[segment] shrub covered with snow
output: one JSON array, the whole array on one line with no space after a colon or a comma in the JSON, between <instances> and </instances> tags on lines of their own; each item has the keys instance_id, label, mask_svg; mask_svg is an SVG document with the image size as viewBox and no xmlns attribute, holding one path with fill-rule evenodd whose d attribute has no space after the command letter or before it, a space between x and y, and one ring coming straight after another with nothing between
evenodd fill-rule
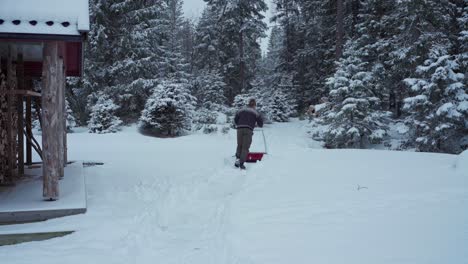
<instances>
[{"instance_id":1,"label":"shrub covered with snow","mask_svg":"<svg viewBox=\"0 0 468 264\"><path fill-rule=\"evenodd\" d=\"M204 108L202 108L197 110L194 114L193 122L194 126L194 130L201 130L206 134L213 133L217 131L217 127L216 127L218 115L218 113L211 110Z\"/></svg>"},{"instance_id":2,"label":"shrub covered with snow","mask_svg":"<svg viewBox=\"0 0 468 264\"><path fill-rule=\"evenodd\" d=\"M139 126L142 131L156 136L169 137L179 136L191 129L192 120L194 107L196 103L196 99L190 94L187 83L182 83L167 81L157 87L147 101L144 109L140 118L140 122Z\"/></svg>"},{"instance_id":3,"label":"shrub covered with snow","mask_svg":"<svg viewBox=\"0 0 468 264\"><path fill-rule=\"evenodd\" d=\"M99 93L95 95L96 99L96 103L91 107L91 112L90 119L88 123L88 128L89 132L102 134L107 133L114 133L120 130L122 122L115 114L118 108L119 108L109 96L103 93Z\"/></svg>"}]
</instances>

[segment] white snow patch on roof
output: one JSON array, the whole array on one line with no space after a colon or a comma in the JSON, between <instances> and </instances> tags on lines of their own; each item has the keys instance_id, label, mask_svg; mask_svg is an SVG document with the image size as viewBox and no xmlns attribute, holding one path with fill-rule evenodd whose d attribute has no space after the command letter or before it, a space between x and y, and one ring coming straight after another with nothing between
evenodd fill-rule
<instances>
[{"instance_id":1,"label":"white snow patch on roof","mask_svg":"<svg viewBox=\"0 0 468 264\"><path fill-rule=\"evenodd\" d=\"M0 26L0 33L14 33L37 34L77 35L82 32L86 32L90 30L89 13L89 5L88 0L43 0L39 1L35 0L2 0L0 11L0 18L3 22ZM68 22L70 26L63 26L62 22ZM20 23L16 25L12 22L19 19ZM55 22L50 26L45 23L49 21ZM36 21L37 25L32 25L29 21Z\"/></svg>"}]
</instances>

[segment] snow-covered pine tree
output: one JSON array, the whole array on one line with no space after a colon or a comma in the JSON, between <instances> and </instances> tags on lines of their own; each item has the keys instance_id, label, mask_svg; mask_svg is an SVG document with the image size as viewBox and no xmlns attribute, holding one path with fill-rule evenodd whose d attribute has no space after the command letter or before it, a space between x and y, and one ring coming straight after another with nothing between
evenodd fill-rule
<instances>
[{"instance_id":1,"label":"snow-covered pine tree","mask_svg":"<svg viewBox=\"0 0 468 264\"><path fill-rule=\"evenodd\" d=\"M458 12L453 12L451 22L455 32L445 31L445 38L438 38L433 44L423 64L418 66L413 78L404 79L408 89L409 97L404 100L404 109L409 115L406 119L412 129L408 144L420 151L459 153L468 147L467 139L468 131L468 91L466 71L467 47L464 41L468 28L467 19L467 2L464 0L465 4L459 1ZM453 50L459 53L454 55Z\"/></svg>"},{"instance_id":2,"label":"snow-covered pine tree","mask_svg":"<svg viewBox=\"0 0 468 264\"><path fill-rule=\"evenodd\" d=\"M219 32L221 29L218 24L218 19L210 7L206 7L203 12L201 17L197 25L195 35L194 60L195 67L197 71L208 71L219 70L220 64L218 54L220 52L219 47L219 41L220 37ZM201 73L197 73L198 75L202 75Z\"/></svg>"},{"instance_id":3,"label":"snow-covered pine tree","mask_svg":"<svg viewBox=\"0 0 468 264\"><path fill-rule=\"evenodd\" d=\"M291 101L287 94L285 94L281 89L277 89L279 90L274 91L270 98L269 107L269 117L271 121L278 122L287 122L292 115L295 111L295 105L290 103Z\"/></svg>"},{"instance_id":4,"label":"snow-covered pine tree","mask_svg":"<svg viewBox=\"0 0 468 264\"><path fill-rule=\"evenodd\" d=\"M112 50L111 56L106 63L110 62L109 73L106 77L106 85L100 89L110 95L115 102L119 105L118 115L126 120L133 121L138 117L151 90L156 87L163 75L162 57L164 57L164 53L161 47L161 43L166 36L167 30L168 18L163 15L167 13L167 4L162 0L137 1L123 0L116 0L108 4L109 12L106 14L113 24L110 38Z\"/></svg>"},{"instance_id":5,"label":"snow-covered pine tree","mask_svg":"<svg viewBox=\"0 0 468 264\"><path fill-rule=\"evenodd\" d=\"M365 0L360 3L359 19L356 25L356 34L348 43L345 48L344 59L339 65L334 78L331 78L332 90L330 94L332 104L338 104L329 113L328 117L332 117L338 113L348 98L358 98L367 97L372 98L371 102L378 102L372 110L362 115L376 120L375 125L380 123L379 119L384 116L380 110L392 110L396 117L400 116L401 103L405 95L403 80L412 74L418 64L422 64L429 50L436 43L442 44L446 42L447 36L445 28L449 28L450 17L446 14L450 14L453 7L448 0L437 1L433 0L423 1L401 1L396 7L392 1L376 0ZM337 100L335 89L341 90L340 86L347 87L351 85L358 85L362 83L365 87L367 94L360 93L357 97L353 94L357 91L346 89L344 90L351 93ZM371 127L371 130L378 132L374 137L372 132L369 138L379 139L386 127ZM342 130L336 130L332 134L343 134ZM330 119L326 123L330 124L334 121ZM336 146L332 141L330 146ZM330 142L334 137L329 137Z\"/></svg>"},{"instance_id":6,"label":"snow-covered pine tree","mask_svg":"<svg viewBox=\"0 0 468 264\"><path fill-rule=\"evenodd\" d=\"M380 67L374 67L372 61L375 55L373 52L368 50L375 42L375 27L368 28L368 17L364 18L357 26L359 34L345 46L343 57L338 64L337 69L333 77L328 79L329 95L330 102L334 107L325 113L319 121L331 128L324 133L325 146L329 148L365 148L371 143L379 143L386 134L384 122L381 121L386 115L380 111L381 107L381 103L376 85L377 81L373 73ZM365 10L362 15L370 15L374 9L374 5L367 5Z\"/></svg>"},{"instance_id":7,"label":"snow-covered pine tree","mask_svg":"<svg viewBox=\"0 0 468 264\"><path fill-rule=\"evenodd\" d=\"M404 110L410 114L408 121L413 129L414 143L418 151L441 152L458 153L462 151L461 146L461 141L468 133L467 123L468 117L468 97L467 88L464 82L465 76L460 71L460 65L454 57L447 54L445 50L438 50L433 52L433 57L428 59L424 66L419 66L416 73L420 78L405 79L408 85L412 96L405 99Z\"/></svg>"},{"instance_id":8,"label":"snow-covered pine tree","mask_svg":"<svg viewBox=\"0 0 468 264\"><path fill-rule=\"evenodd\" d=\"M199 107L211 110L220 110L226 102L226 98L224 95L224 90L226 85L223 80L222 76L215 70L211 71L205 70L207 71L199 71L198 75L195 79L193 87L194 94L197 99L198 107Z\"/></svg>"},{"instance_id":9,"label":"snow-covered pine tree","mask_svg":"<svg viewBox=\"0 0 468 264\"><path fill-rule=\"evenodd\" d=\"M163 11L163 16L166 21L161 25L165 38L161 43L163 52L162 61L164 79L175 79L182 82L187 82L190 77L189 70L190 72L190 64L186 61L184 56L182 53L182 44L183 39L179 38L184 25L183 12L183 0L164 0L166 4L166 7Z\"/></svg>"},{"instance_id":10,"label":"snow-covered pine tree","mask_svg":"<svg viewBox=\"0 0 468 264\"><path fill-rule=\"evenodd\" d=\"M195 67L195 59L194 55L195 49L195 24L193 20L185 19L182 24L179 34L178 33L181 44L181 50L182 56L187 65L187 71L189 74L193 74Z\"/></svg>"},{"instance_id":11,"label":"snow-covered pine tree","mask_svg":"<svg viewBox=\"0 0 468 264\"><path fill-rule=\"evenodd\" d=\"M368 63L362 61L357 54L352 52L353 49L346 48L344 57L339 64L338 69L334 76L329 79L330 90L330 100L334 107L324 115L322 121L331 128L324 134L324 138L326 147L331 148L365 148L372 144L380 144L386 135L386 120L390 114L381 110L381 102L373 88L375 87L375 80L368 67Z\"/></svg>"},{"instance_id":12,"label":"snow-covered pine tree","mask_svg":"<svg viewBox=\"0 0 468 264\"><path fill-rule=\"evenodd\" d=\"M194 108L197 100L190 94L187 83L175 82L167 81L158 86L147 101L144 109L140 118L140 122L139 127L143 132L162 137L172 137L179 136L190 130Z\"/></svg>"},{"instance_id":13,"label":"snow-covered pine tree","mask_svg":"<svg viewBox=\"0 0 468 264\"><path fill-rule=\"evenodd\" d=\"M280 36L273 36L269 46L269 54L270 48L276 58L277 63L273 77L273 82L272 86L275 90L279 83L284 83L284 80L292 80L292 89L286 91L300 102L298 108L305 108L305 101L307 101L305 93L306 89L305 71L308 63L303 53L305 36L304 17L301 11L301 1L275 0L274 3L276 7L276 13L272 20L279 24L280 28L277 34ZM276 42L281 41L281 43L271 43Z\"/></svg>"},{"instance_id":14,"label":"snow-covered pine tree","mask_svg":"<svg viewBox=\"0 0 468 264\"><path fill-rule=\"evenodd\" d=\"M267 6L264 0L205 0L209 9L213 16L217 18L217 42L219 63L224 80L227 85L225 95L231 104L237 94L245 92L250 89L252 80L254 79L258 61L261 57L261 51L258 39L265 36L266 25L263 21L264 17L263 12L267 11Z\"/></svg>"},{"instance_id":15,"label":"snow-covered pine tree","mask_svg":"<svg viewBox=\"0 0 468 264\"><path fill-rule=\"evenodd\" d=\"M268 121L286 122L296 111L295 88L292 81L293 78L281 70L281 53L284 46L283 40L284 35L281 27L275 26L273 29L269 40L268 51L261 64L261 70L259 76L263 81L256 81L256 83L250 92L259 100L258 109Z\"/></svg>"},{"instance_id":16,"label":"snow-covered pine tree","mask_svg":"<svg viewBox=\"0 0 468 264\"><path fill-rule=\"evenodd\" d=\"M457 44L459 51L457 55L457 59L460 65L461 72L468 73L468 0L460 0L460 8L459 6L460 14L457 20L457 25L458 25L457 29L458 33ZM465 73L465 80L464 84L468 86L468 77Z\"/></svg>"},{"instance_id":17,"label":"snow-covered pine tree","mask_svg":"<svg viewBox=\"0 0 468 264\"><path fill-rule=\"evenodd\" d=\"M120 130L122 122L115 114L118 108L119 108L114 102L108 95L101 92L90 96L96 98L90 98L90 102L96 101L90 108L91 110L90 119L88 123L88 128L89 132L94 133L102 134L107 133L114 133Z\"/></svg>"}]
</instances>

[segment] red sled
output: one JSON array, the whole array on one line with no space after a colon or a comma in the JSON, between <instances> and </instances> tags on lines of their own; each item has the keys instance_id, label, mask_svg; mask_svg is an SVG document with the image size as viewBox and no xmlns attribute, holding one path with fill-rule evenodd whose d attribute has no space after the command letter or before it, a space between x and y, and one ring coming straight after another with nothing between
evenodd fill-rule
<instances>
[{"instance_id":1,"label":"red sled","mask_svg":"<svg viewBox=\"0 0 468 264\"><path fill-rule=\"evenodd\" d=\"M248 154L246 162L251 163L256 163L257 161L261 161L263 157L266 153L258 152L252 152Z\"/></svg>"},{"instance_id":2,"label":"red sled","mask_svg":"<svg viewBox=\"0 0 468 264\"><path fill-rule=\"evenodd\" d=\"M249 152L246 162L251 163L255 163L259 161L262 161L263 157L267 154L267 147L265 135L263 129L262 130L258 129L255 129L255 132L261 132L261 134L263 138L264 147L265 151L263 152Z\"/></svg>"}]
</instances>

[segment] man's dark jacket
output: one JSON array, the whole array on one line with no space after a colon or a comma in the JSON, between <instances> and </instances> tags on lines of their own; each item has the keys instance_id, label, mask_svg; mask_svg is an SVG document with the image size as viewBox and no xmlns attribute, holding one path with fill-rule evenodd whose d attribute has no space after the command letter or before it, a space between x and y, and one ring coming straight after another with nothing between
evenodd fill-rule
<instances>
[{"instance_id":1,"label":"man's dark jacket","mask_svg":"<svg viewBox=\"0 0 468 264\"><path fill-rule=\"evenodd\" d=\"M236 113L234 121L237 128L248 128L252 130L255 128L255 124L257 123L259 127L263 127L263 119L259 113L253 108L249 107L247 107L240 110Z\"/></svg>"}]
</instances>

